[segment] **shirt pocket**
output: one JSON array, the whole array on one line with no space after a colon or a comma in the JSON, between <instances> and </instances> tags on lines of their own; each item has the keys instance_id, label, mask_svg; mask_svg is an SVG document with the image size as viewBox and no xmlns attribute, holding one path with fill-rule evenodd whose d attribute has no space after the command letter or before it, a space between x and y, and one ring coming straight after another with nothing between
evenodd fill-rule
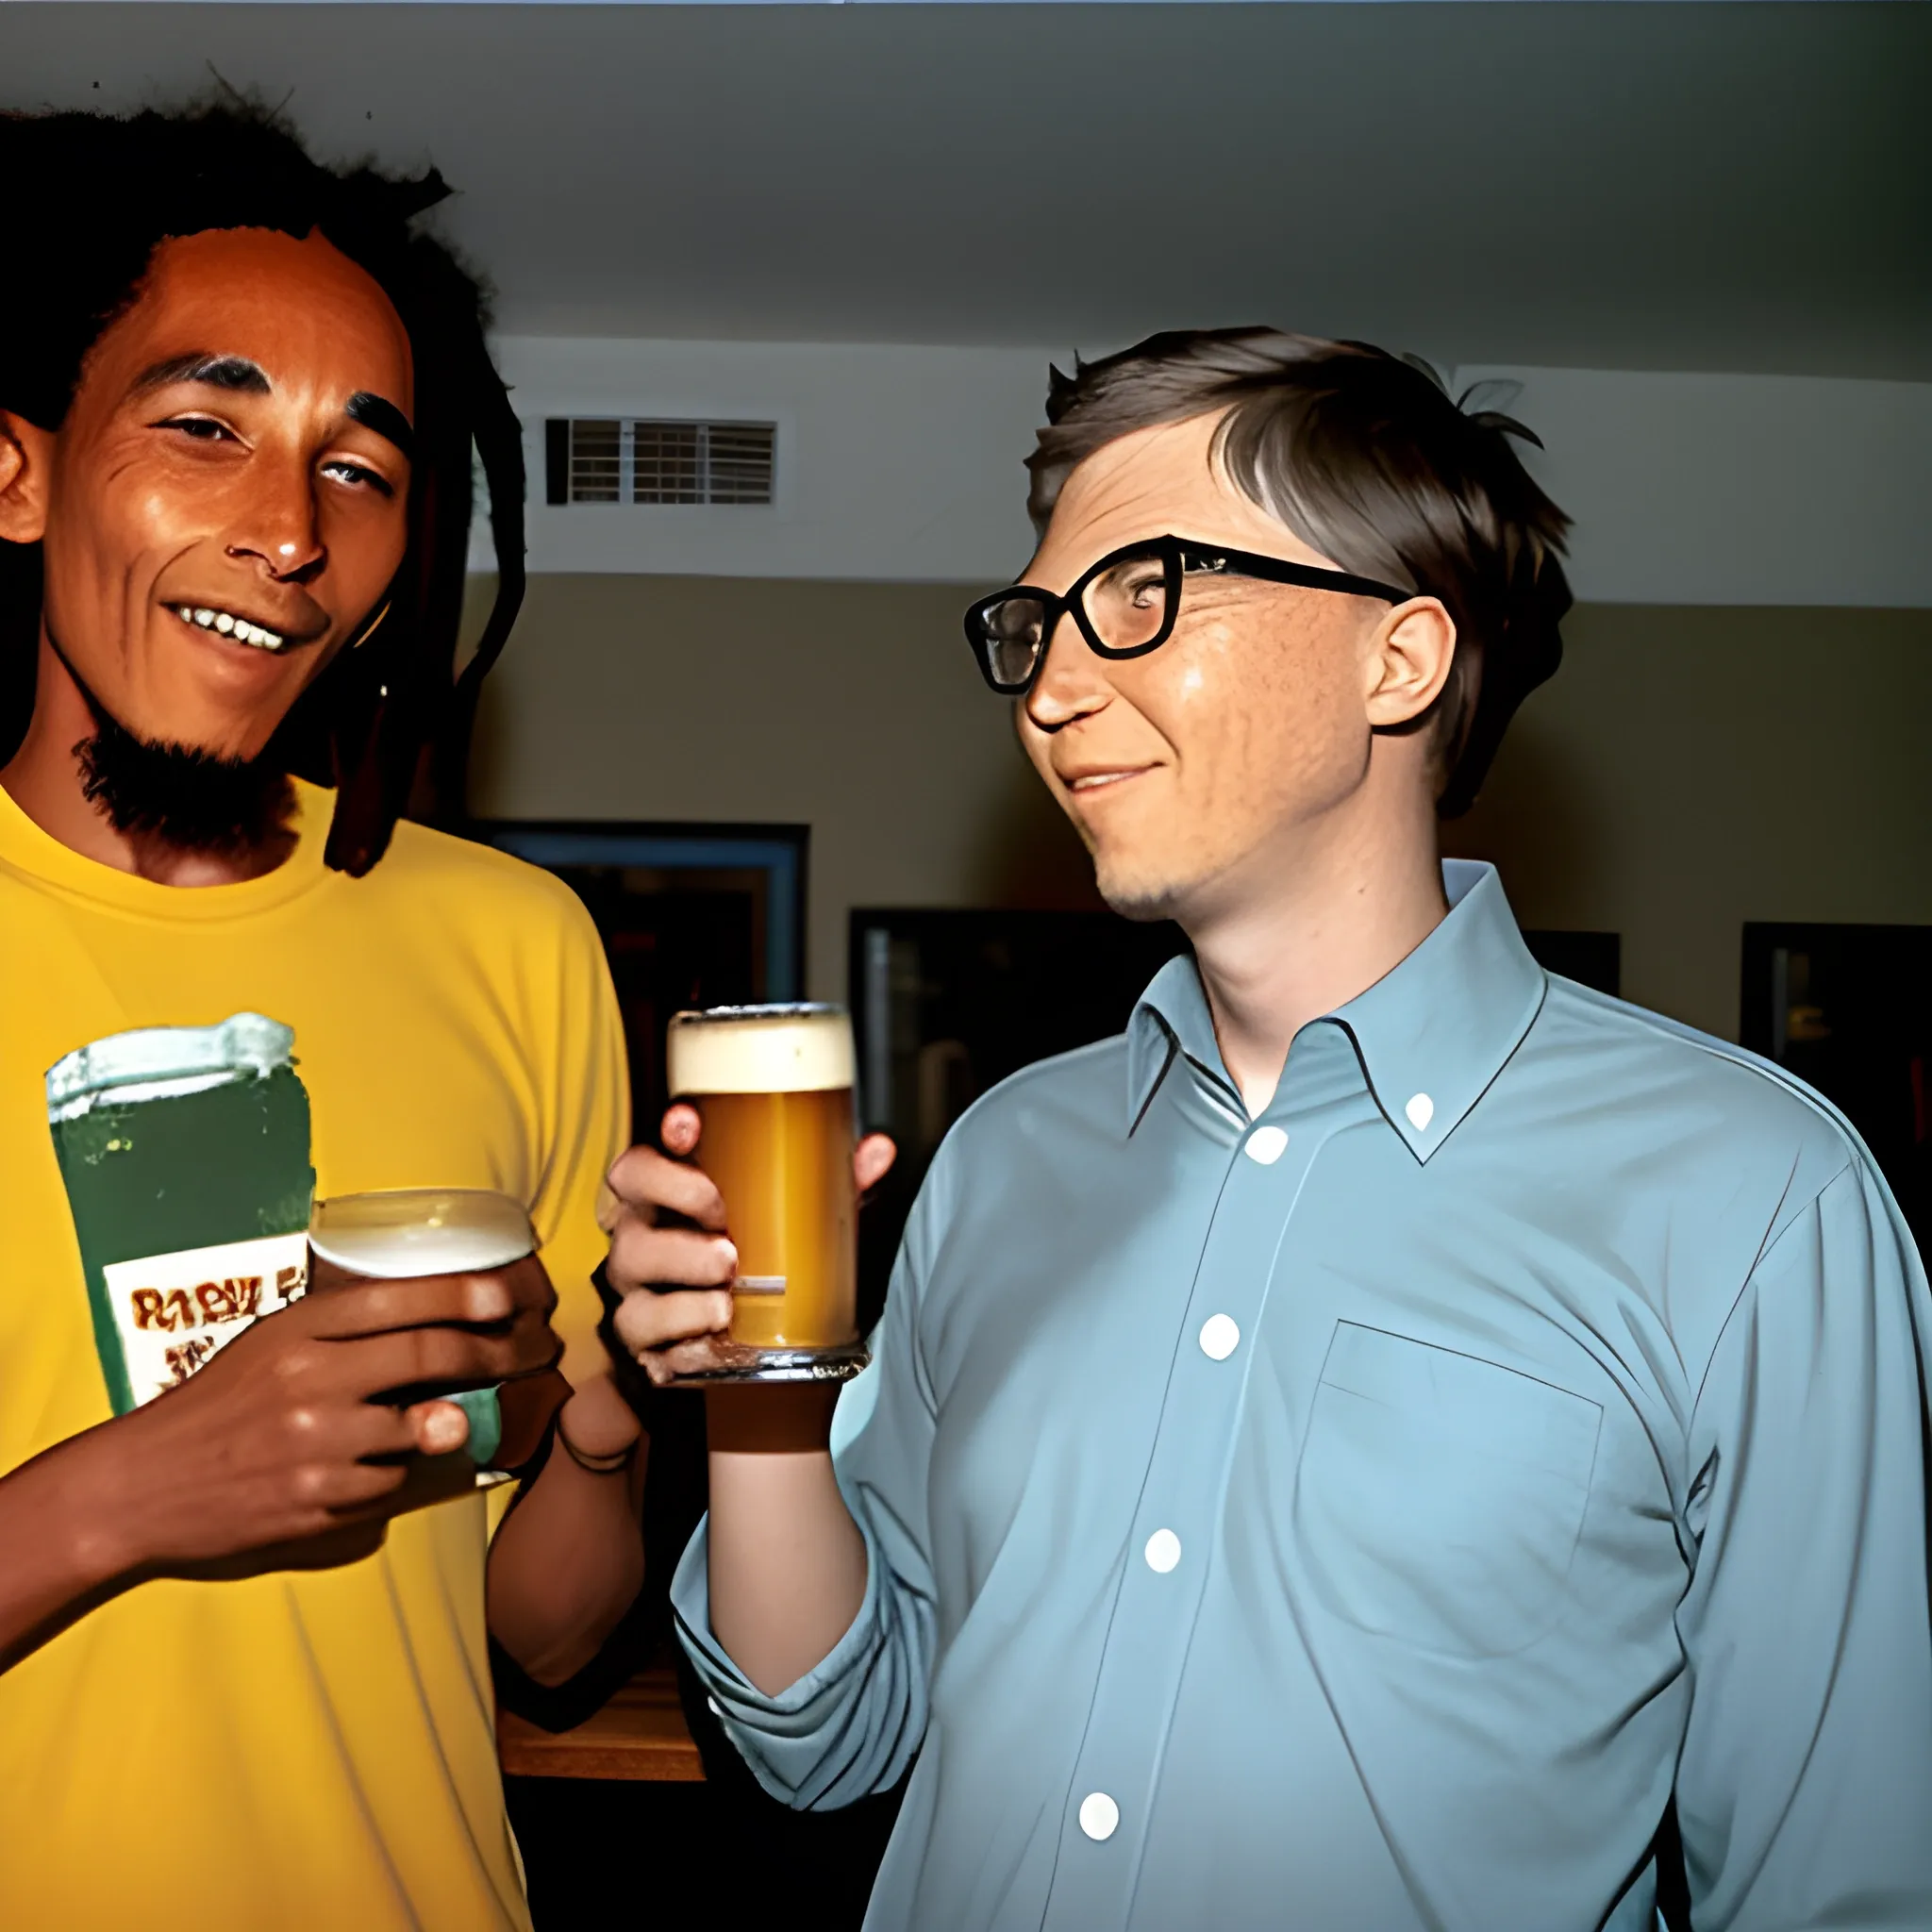
<instances>
[{"instance_id":1,"label":"shirt pocket","mask_svg":"<svg viewBox=\"0 0 1932 1932\"><path fill-rule=\"evenodd\" d=\"M1587 1398L1474 1357L1344 1321L1337 1324L1317 1390L1295 1484L1292 1517L1296 1548L1319 1602L1356 1628L1441 1653L1469 1657L1504 1656L1532 1643L1558 1620L1590 1491L1603 1410Z\"/></svg>"}]
</instances>

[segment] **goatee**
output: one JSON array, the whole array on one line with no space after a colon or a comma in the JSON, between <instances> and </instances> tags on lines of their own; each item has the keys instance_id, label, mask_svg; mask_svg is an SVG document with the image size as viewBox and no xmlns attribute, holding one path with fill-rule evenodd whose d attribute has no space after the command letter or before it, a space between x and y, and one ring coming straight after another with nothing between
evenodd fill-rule
<instances>
[{"instance_id":1,"label":"goatee","mask_svg":"<svg viewBox=\"0 0 1932 1932\"><path fill-rule=\"evenodd\" d=\"M230 758L181 743L146 742L128 731L88 693L96 723L95 736L75 745L86 798L101 809L118 833L152 837L181 852L230 857L257 851L284 828L293 808L292 787L284 772L265 760Z\"/></svg>"}]
</instances>

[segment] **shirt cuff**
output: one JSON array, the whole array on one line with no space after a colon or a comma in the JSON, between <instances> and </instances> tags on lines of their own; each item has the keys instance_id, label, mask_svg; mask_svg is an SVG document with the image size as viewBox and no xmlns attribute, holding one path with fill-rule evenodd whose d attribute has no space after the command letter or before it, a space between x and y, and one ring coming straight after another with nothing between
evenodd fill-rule
<instances>
[{"instance_id":1,"label":"shirt cuff","mask_svg":"<svg viewBox=\"0 0 1932 1932\"><path fill-rule=\"evenodd\" d=\"M711 1632L708 1578L708 1516L701 1522L679 1562L669 1592L678 1637L706 1688L724 1733L767 1791L795 1808L852 1802L864 1789L837 1790L867 1757L865 1698L881 1646L880 1601L882 1566L870 1528L859 1519L867 1564L865 1593L850 1625L820 1664L774 1695L761 1692L733 1662Z\"/></svg>"}]
</instances>

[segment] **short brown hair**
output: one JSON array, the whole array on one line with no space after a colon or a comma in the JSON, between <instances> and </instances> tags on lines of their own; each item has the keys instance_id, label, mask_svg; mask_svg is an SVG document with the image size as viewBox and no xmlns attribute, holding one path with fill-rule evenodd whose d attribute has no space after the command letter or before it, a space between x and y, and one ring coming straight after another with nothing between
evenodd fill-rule
<instances>
[{"instance_id":1,"label":"short brown hair","mask_svg":"<svg viewBox=\"0 0 1932 1932\"><path fill-rule=\"evenodd\" d=\"M1214 446L1231 479L1250 499L1345 571L1439 597L1457 625L1457 643L1449 681L1430 714L1443 768L1437 810L1452 818L1471 806L1517 705L1561 662L1558 625L1573 601L1559 560L1569 520L1526 473L1507 437L1537 441L1524 426L1491 411L1465 413L1426 365L1368 345L1256 328L1159 333L1123 352L1050 376L1047 417L1029 467L1029 511L1042 534L1069 474L1097 449L1138 429L1225 410Z\"/></svg>"}]
</instances>

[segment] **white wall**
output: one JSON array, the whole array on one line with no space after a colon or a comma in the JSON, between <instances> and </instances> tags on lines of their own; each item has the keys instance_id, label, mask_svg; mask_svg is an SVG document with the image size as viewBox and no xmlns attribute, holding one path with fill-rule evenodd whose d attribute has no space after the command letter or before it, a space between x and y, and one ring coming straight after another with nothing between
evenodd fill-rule
<instances>
[{"instance_id":1,"label":"white wall","mask_svg":"<svg viewBox=\"0 0 1932 1932\"><path fill-rule=\"evenodd\" d=\"M1521 382L1520 393L1508 408L1541 437L1545 450L1525 449L1526 464L1575 521L1572 578L1580 601L1667 604L1891 608L1932 606L1932 385L1748 375L1474 368L1457 371L1457 389L1495 376Z\"/></svg>"},{"instance_id":2,"label":"white wall","mask_svg":"<svg viewBox=\"0 0 1932 1932\"><path fill-rule=\"evenodd\" d=\"M1048 361L1070 362L1067 350L650 341L510 336L497 347L528 430L530 567L537 572L697 575L988 584L1015 571L1030 550L1022 464L1040 422ZM1533 468L1575 521L1572 576L1579 600L1602 603L1921 608L1932 606L1932 385L1814 378L1482 367L1457 370L1454 386L1502 377L1522 384L1512 408L1543 439L1547 453L1527 452ZM744 417L778 423L780 500L770 508L550 507L543 504L542 419L569 413Z\"/></svg>"},{"instance_id":3,"label":"white wall","mask_svg":"<svg viewBox=\"0 0 1932 1932\"><path fill-rule=\"evenodd\" d=\"M526 426L529 565L540 572L683 574L924 582L973 582L1017 571L1031 550L1023 462L1041 417L1049 351L858 345L699 343L524 337L500 341L498 360ZM769 421L776 423L777 501L770 508L577 506L556 509L544 504L543 418L576 414Z\"/></svg>"}]
</instances>

